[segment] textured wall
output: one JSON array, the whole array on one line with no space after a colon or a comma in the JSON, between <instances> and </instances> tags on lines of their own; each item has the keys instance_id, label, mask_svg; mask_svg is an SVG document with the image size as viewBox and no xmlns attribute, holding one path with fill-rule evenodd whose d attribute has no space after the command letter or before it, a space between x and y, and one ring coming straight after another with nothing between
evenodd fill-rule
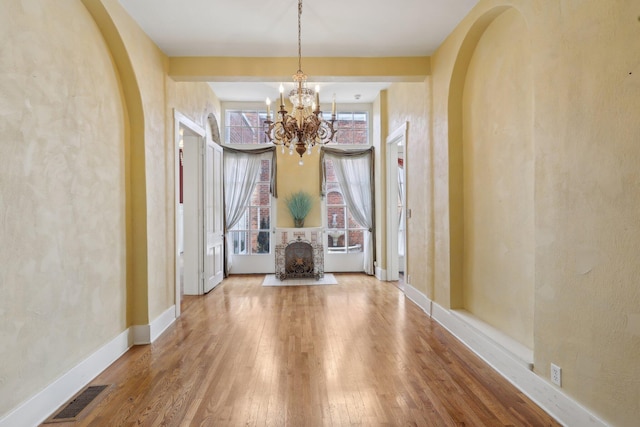
<instances>
[{"instance_id":1,"label":"textured wall","mask_svg":"<svg viewBox=\"0 0 640 427\"><path fill-rule=\"evenodd\" d=\"M563 367L564 388L617 426L637 426L640 412L640 297L638 256L640 199L640 55L640 6L636 0L592 1L566 1L544 15L536 14L534 26L538 28L539 42L535 67L536 225L536 265L535 362L541 372L547 374L550 361Z\"/></svg>"},{"instance_id":2,"label":"textured wall","mask_svg":"<svg viewBox=\"0 0 640 427\"><path fill-rule=\"evenodd\" d=\"M74 0L53 1L3 1L0 24L0 156L5 164L0 170L0 242L0 290L3 296L0 303L0 417L84 359L102 345L126 329L126 311L123 111L114 69L104 42L93 21L82 4Z\"/></svg>"},{"instance_id":3,"label":"textured wall","mask_svg":"<svg viewBox=\"0 0 640 427\"><path fill-rule=\"evenodd\" d=\"M208 133L210 125L207 119L209 114L213 114L219 126L221 109L220 102L207 83L201 82L175 82L170 78L166 78L166 96L167 100L166 119L167 160L166 165L167 189L166 210L167 228L165 248L167 261L166 265L167 283L165 298L169 306L173 304L175 299L175 290L173 286L175 279L175 174L174 166L176 162L174 144L174 110L179 112L205 128Z\"/></svg>"},{"instance_id":4,"label":"textured wall","mask_svg":"<svg viewBox=\"0 0 640 427\"><path fill-rule=\"evenodd\" d=\"M294 227L293 220L286 206L285 200L288 195L301 190L305 191L314 196L314 203L310 212L305 221L305 227L318 227L322 226L322 219L320 205L321 201L319 193L320 189L319 147L314 148L311 155L303 154L304 165L297 164L300 159L299 155L295 152L290 156L287 149L283 155L279 146L277 149L277 171L278 189L277 210L278 214L277 223L277 227Z\"/></svg>"},{"instance_id":5,"label":"textured wall","mask_svg":"<svg viewBox=\"0 0 640 427\"><path fill-rule=\"evenodd\" d=\"M406 167L406 208L412 210L412 217L407 219L407 245L406 252L407 272L411 277L411 285L431 298L433 294L433 235L432 226L433 222L431 158L430 111L430 80L418 83L394 83L388 89L388 133L391 133L408 121L405 161Z\"/></svg>"},{"instance_id":6,"label":"textured wall","mask_svg":"<svg viewBox=\"0 0 640 427\"><path fill-rule=\"evenodd\" d=\"M436 267L435 298L438 303L448 306L452 296L450 285L449 195L450 135L448 115L450 96L463 89L454 77L454 65L467 36L476 37L474 25L506 4L519 10L530 31L533 92L533 112L535 252L534 265L534 371L548 380L550 361L563 368L563 390L583 405L613 425L635 426L640 412L640 366L637 362L640 346L640 292L636 278L640 276L637 252L640 230L636 225L640 205L639 184L640 138L640 64L637 53L640 49L640 27L638 5L636 0L567 0L556 2L537 0L481 0L432 57L434 107L434 142ZM486 93L486 106L493 101Z\"/></svg>"},{"instance_id":7,"label":"textured wall","mask_svg":"<svg viewBox=\"0 0 640 427\"><path fill-rule=\"evenodd\" d=\"M463 307L475 315L509 335L529 348L533 348L534 263L534 171L532 138L533 98L532 72L527 24L518 10L510 9L495 19L484 32L475 48L466 73L462 104L463 142L463 192L464 244L462 294Z\"/></svg>"},{"instance_id":8,"label":"textured wall","mask_svg":"<svg viewBox=\"0 0 640 427\"><path fill-rule=\"evenodd\" d=\"M168 191L166 177L167 150L165 137L166 117L165 82L168 59L130 17L116 0L104 0L103 3L115 25L128 54L138 86L144 117L144 152L145 160L147 249L147 294L148 316L150 323L173 303L173 298L167 301L167 289L173 286L171 278L167 276L167 263L173 261L167 259L166 247L168 228L168 219L166 215L166 207Z\"/></svg>"}]
</instances>

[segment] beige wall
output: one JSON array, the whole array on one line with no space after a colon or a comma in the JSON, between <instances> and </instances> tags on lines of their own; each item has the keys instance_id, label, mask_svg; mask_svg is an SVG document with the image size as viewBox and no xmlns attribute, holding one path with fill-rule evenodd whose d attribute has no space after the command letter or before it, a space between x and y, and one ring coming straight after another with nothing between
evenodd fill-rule
<instances>
[{"instance_id":1,"label":"beige wall","mask_svg":"<svg viewBox=\"0 0 640 427\"><path fill-rule=\"evenodd\" d=\"M532 68L527 25L518 10L509 9L494 20L484 32L475 48L467 69L462 98L463 216L464 235L463 254L462 299L465 309L504 332L529 348L533 347L534 269L534 209L533 202L534 180L532 133L533 103Z\"/></svg>"},{"instance_id":2,"label":"beige wall","mask_svg":"<svg viewBox=\"0 0 640 427\"><path fill-rule=\"evenodd\" d=\"M168 226L165 203L169 194L165 177L166 173L165 115L165 82L168 59L147 36L115 0L104 0L103 2L125 46L137 82L144 115L144 139L146 220L147 234L146 244L147 278L147 298L148 322L152 321L173 303L173 299L167 300L168 277L166 273L167 258L166 249ZM135 309L143 309L140 305Z\"/></svg>"},{"instance_id":3,"label":"beige wall","mask_svg":"<svg viewBox=\"0 0 640 427\"><path fill-rule=\"evenodd\" d=\"M373 103L371 121L372 119L372 144L374 148L374 169L378 172L374 174L374 185L375 193L374 195L375 207L374 206L376 225L375 230L375 258L376 267L382 269L386 268L386 215L385 203L386 197L385 168L384 166L386 157L383 150L388 132L387 114L388 98L387 90L382 90Z\"/></svg>"},{"instance_id":4,"label":"beige wall","mask_svg":"<svg viewBox=\"0 0 640 427\"><path fill-rule=\"evenodd\" d=\"M300 191L305 191L312 195L314 200L312 208L309 214L305 219L305 227L318 227L322 226L320 190L320 176L319 147L314 148L311 155L304 154L302 160L304 161L302 166L298 164L300 157L295 151L291 156L287 149L283 155L280 147L277 147L277 177L278 189L277 210L278 214L277 223L277 227L294 227L294 223L286 205L286 198L293 193Z\"/></svg>"},{"instance_id":5,"label":"beige wall","mask_svg":"<svg viewBox=\"0 0 640 427\"><path fill-rule=\"evenodd\" d=\"M220 102L207 83L197 82L175 82L170 78L165 78L167 99L166 108L166 165L167 197L165 201L167 228L165 247L167 261L165 266L166 270L167 284L164 297L169 306L174 304L175 294L174 283L175 279L175 202L175 165L177 161L175 157L175 146L174 111L179 112L204 128L207 133L211 136L211 125L208 117L212 114L219 129L221 108Z\"/></svg>"},{"instance_id":6,"label":"beige wall","mask_svg":"<svg viewBox=\"0 0 640 427\"><path fill-rule=\"evenodd\" d=\"M512 27L518 19L525 22L529 33L533 90L534 202L534 306L533 343L535 372L548 380L551 361L563 368L563 391L613 425L634 426L640 411L640 366L636 361L640 350L640 292L636 282L640 267L635 257L640 230L636 225L640 199L637 193L640 128L638 117L640 110L640 69L637 55L630 54L640 50L637 2L629 0L602 2L597 0L533 1L505 1L481 0L432 57L434 108L434 132L436 301L446 307L463 298L452 279L461 235L451 232L462 223L452 210L460 208L456 175L462 176L460 152L451 144L459 141L452 104L466 89L457 68L459 58L487 51L481 46L499 30L507 33L495 40L504 54L501 61L465 64L477 75L500 76L500 65L518 59L524 52L509 46L522 36L522 24ZM473 94L474 102L484 107L478 113L492 115L493 123L504 124L513 114L514 99L507 99L501 112L495 105L496 93L479 87ZM500 329L508 330L508 323L520 321L509 315L495 322ZM513 5L523 17L519 18L506 6ZM509 90L516 95L522 89L515 86ZM504 79L506 85L514 81L513 77ZM499 290L489 295L499 299Z\"/></svg>"},{"instance_id":7,"label":"beige wall","mask_svg":"<svg viewBox=\"0 0 640 427\"><path fill-rule=\"evenodd\" d=\"M150 323L174 304L174 258L173 108L177 109L203 126L209 112L219 117L219 102L206 83L176 83L167 77L168 60L122 9L117 0L63 0L53 6L43 0L27 2L10 1L3 8L0 30L3 59L0 63L2 158L13 160L0 170L3 191L0 203L3 219L2 242L13 242L0 248L0 283L3 296L0 306L2 314L0 356L0 418L35 394L131 326Z\"/></svg>"},{"instance_id":8,"label":"beige wall","mask_svg":"<svg viewBox=\"0 0 640 427\"><path fill-rule=\"evenodd\" d=\"M411 285L431 298L433 293L433 243L432 216L433 208L431 203L432 197L430 114L430 78L421 83L394 83L388 89L388 110L387 133L392 133L407 122L407 137L405 157L406 189L406 208L412 210L412 217L407 220L407 246L406 250L407 274L411 276ZM384 142L380 152L387 150ZM395 202L385 201L385 206ZM382 184L386 186L383 173Z\"/></svg>"},{"instance_id":9,"label":"beige wall","mask_svg":"<svg viewBox=\"0 0 640 427\"><path fill-rule=\"evenodd\" d=\"M481 0L431 58L432 77L420 83L395 83L374 102L374 116L382 120L373 130L376 147L400 124L408 120L407 202L414 215L409 221L408 269L413 285L444 308L466 306L526 344L532 327L508 309L492 320L487 314L490 302L513 290L504 282L463 288L464 252L470 242L465 229L478 230L493 218L497 202L488 203L463 177L479 167L499 169L526 186L533 149L533 202L527 193L513 201L513 187L504 187L511 209L533 216L533 236L508 231L509 246L534 247L533 268L528 252L515 257L521 267L507 273L533 280L533 296L526 296L530 285L524 285L506 305L533 306L534 373L548 379L550 362L563 367L563 391L613 425L633 426L640 411L640 291L636 282L640 269L636 256L640 233L637 225L640 148L640 62L640 25L636 0ZM3 292L0 357L0 417L43 388L131 325L148 323L173 304L173 107L202 124L209 111L219 115L219 102L204 84L176 83L167 78L168 61L113 0L66 0L55 2L9 0L1 17L0 105L1 159L12 159L1 170L2 241L11 243L0 248L0 285ZM509 156L480 154L469 166L469 148L492 141L504 147L514 136L525 143ZM314 192L319 175L307 170L298 177L296 162L280 170L287 173L279 204L289 184L297 182ZM478 179L500 192L500 178L481 174ZM528 77L514 73L530 73L532 94L523 93ZM532 96L532 117L526 118L526 96ZM489 259L497 268L509 260L495 256ZM485 127L488 122L500 125L497 136ZM464 202L477 199L482 204L469 209ZM463 135L463 123L474 130ZM504 210L506 225L514 225ZM381 149L375 163L381 167Z\"/></svg>"},{"instance_id":10,"label":"beige wall","mask_svg":"<svg viewBox=\"0 0 640 427\"><path fill-rule=\"evenodd\" d=\"M4 1L0 18L0 130L0 157L6 161L0 171L0 214L2 218L0 230L0 293L0 417L70 369L126 328L126 300L124 143L125 126L118 83L106 45L85 7L79 1L57 1Z\"/></svg>"}]
</instances>

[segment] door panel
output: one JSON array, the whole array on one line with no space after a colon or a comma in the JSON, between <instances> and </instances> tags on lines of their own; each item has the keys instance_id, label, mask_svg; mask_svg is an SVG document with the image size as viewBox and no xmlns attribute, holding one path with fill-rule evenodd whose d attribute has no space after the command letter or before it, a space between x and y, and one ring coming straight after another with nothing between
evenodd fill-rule
<instances>
[{"instance_id":1,"label":"door panel","mask_svg":"<svg viewBox=\"0 0 640 427\"><path fill-rule=\"evenodd\" d=\"M206 243L204 249L204 293L208 292L220 283L223 277L223 238L222 172L222 148L212 141L208 139L206 143L204 159L204 222L204 239Z\"/></svg>"}]
</instances>

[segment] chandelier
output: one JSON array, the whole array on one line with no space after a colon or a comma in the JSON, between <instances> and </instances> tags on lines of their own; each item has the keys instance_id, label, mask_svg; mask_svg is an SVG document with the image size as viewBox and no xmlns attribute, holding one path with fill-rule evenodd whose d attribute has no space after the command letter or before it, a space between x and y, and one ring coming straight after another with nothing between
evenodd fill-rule
<instances>
[{"instance_id":1,"label":"chandelier","mask_svg":"<svg viewBox=\"0 0 640 427\"><path fill-rule=\"evenodd\" d=\"M265 122L267 128L265 132L269 141L276 145L281 145L283 153L287 147L292 155L294 150L300 155L299 165L303 164L302 157L304 153L311 154L312 147L318 144L325 144L333 140L336 132L334 125L336 118L335 95L332 104L332 113L330 121L324 120L320 109L319 94L319 85L314 91L307 87L307 76L303 73L301 65L301 26L302 0L298 0L298 71L293 76L293 80L296 86L289 94L289 99L293 106L293 110L291 114L286 111L284 100L284 86L280 85L279 92L280 110L275 113L275 121L271 121L270 98L266 99L267 109L267 118Z\"/></svg>"}]
</instances>

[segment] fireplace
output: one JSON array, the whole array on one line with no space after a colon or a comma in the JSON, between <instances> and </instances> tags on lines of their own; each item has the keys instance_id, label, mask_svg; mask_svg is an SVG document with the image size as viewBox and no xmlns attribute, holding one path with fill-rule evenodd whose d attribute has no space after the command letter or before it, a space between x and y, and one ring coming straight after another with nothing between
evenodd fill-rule
<instances>
[{"instance_id":1,"label":"fireplace","mask_svg":"<svg viewBox=\"0 0 640 427\"><path fill-rule=\"evenodd\" d=\"M290 278L313 278L317 280L324 276L324 255L322 243L322 230L319 228L298 228L294 229L277 229L275 261L276 265L276 270L275 274L278 279L283 280Z\"/></svg>"},{"instance_id":2,"label":"fireplace","mask_svg":"<svg viewBox=\"0 0 640 427\"><path fill-rule=\"evenodd\" d=\"M304 278L311 277L318 278L314 268L314 264L313 249L310 243L302 241L296 241L289 244L285 247L285 257L284 278Z\"/></svg>"}]
</instances>

